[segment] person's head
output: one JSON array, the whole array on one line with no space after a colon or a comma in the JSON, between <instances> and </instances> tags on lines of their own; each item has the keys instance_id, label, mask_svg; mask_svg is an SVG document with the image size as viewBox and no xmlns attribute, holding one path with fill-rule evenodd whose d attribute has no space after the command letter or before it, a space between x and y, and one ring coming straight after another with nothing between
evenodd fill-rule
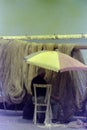
<instances>
[{"instance_id":1,"label":"person's head","mask_svg":"<svg viewBox=\"0 0 87 130\"><path fill-rule=\"evenodd\" d=\"M46 72L45 71L44 69L40 68L38 70L38 75L41 75L39 76L44 77Z\"/></svg>"}]
</instances>

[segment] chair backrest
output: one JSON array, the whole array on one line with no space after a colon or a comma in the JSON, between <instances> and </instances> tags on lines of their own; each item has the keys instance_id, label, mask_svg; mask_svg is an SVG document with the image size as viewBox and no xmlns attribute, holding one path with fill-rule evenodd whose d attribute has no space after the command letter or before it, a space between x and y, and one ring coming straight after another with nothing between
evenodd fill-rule
<instances>
[{"instance_id":1,"label":"chair backrest","mask_svg":"<svg viewBox=\"0 0 87 130\"><path fill-rule=\"evenodd\" d=\"M50 101L51 90L52 86L51 84L34 84L34 90L35 102L37 102L37 90L36 92L37 88L39 88L46 89L46 93L44 99L45 99L44 102L46 103Z\"/></svg>"}]
</instances>

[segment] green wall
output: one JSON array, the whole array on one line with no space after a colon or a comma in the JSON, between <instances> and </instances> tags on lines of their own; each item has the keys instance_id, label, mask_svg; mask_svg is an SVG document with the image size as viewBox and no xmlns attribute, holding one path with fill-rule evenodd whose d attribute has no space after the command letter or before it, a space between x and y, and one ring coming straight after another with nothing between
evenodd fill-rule
<instances>
[{"instance_id":1,"label":"green wall","mask_svg":"<svg viewBox=\"0 0 87 130\"><path fill-rule=\"evenodd\" d=\"M37 35L42 34L40 35L51 34L70 34L83 33L87 33L87 0L0 0L0 35Z\"/></svg>"},{"instance_id":2,"label":"green wall","mask_svg":"<svg viewBox=\"0 0 87 130\"><path fill-rule=\"evenodd\" d=\"M57 34L70 34L87 33L87 0L0 0L0 36L13 35L38 35ZM77 42L81 44L87 44L87 39L86 41L82 40L76 41L77 44ZM84 56L87 62L87 51L84 51ZM60 42L67 43L67 41L58 41ZM71 40L70 42L72 42Z\"/></svg>"}]
</instances>

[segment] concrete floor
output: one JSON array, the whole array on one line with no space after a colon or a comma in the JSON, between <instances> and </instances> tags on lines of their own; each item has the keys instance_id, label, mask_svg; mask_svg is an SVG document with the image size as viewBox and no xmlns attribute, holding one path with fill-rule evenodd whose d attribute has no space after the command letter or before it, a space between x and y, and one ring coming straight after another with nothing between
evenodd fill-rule
<instances>
[{"instance_id":1,"label":"concrete floor","mask_svg":"<svg viewBox=\"0 0 87 130\"><path fill-rule=\"evenodd\" d=\"M41 130L45 129L46 130L50 129L55 130L76 130L73 128L68 128L67 125L61 124L50 124L46 126L38 124L36 125L35 126L31 120L26 120L22 118L22 111L19 112L7 110L8 111L2 110L0 110L0 130ZM78 130L85 130L85 128L81 128Z\"/></svg>"}]
</instances>

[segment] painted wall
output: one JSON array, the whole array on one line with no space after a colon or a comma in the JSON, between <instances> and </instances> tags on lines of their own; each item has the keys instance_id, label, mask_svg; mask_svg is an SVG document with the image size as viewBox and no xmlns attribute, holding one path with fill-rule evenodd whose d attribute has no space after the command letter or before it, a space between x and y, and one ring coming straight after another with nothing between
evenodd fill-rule
<instances>
[{"instance_id":1,"label":"painted wall","mask_svg":"<svg viewBox=\"0 0 87 130\"><path fill-rule=\"evenodd\" d=\"M0 0L0 36L13 35L37 35L56 34L70 34L83 33L87 33L87 0ZM87 40L78 40L80 41L76 41L76 43L85 44L85 45L87 44ZM87 58L86 56L87 51L84 51L83 53L86 60L87 62ZM67 43L67 41L61 41L59 41L64 43L65 42Z\"/></svg>"},{"instance_id":2,"label":"painted wall","mask_svg":"<svg viewBox=\"0 0 87 130\"><path fill-rule=\"evenodd\" d=\"M0 0L0 35L37 35L42 34L40 35L49 34L68 34L83 33L87 33L87 0Z\"/></svg>"}]
</instances>

